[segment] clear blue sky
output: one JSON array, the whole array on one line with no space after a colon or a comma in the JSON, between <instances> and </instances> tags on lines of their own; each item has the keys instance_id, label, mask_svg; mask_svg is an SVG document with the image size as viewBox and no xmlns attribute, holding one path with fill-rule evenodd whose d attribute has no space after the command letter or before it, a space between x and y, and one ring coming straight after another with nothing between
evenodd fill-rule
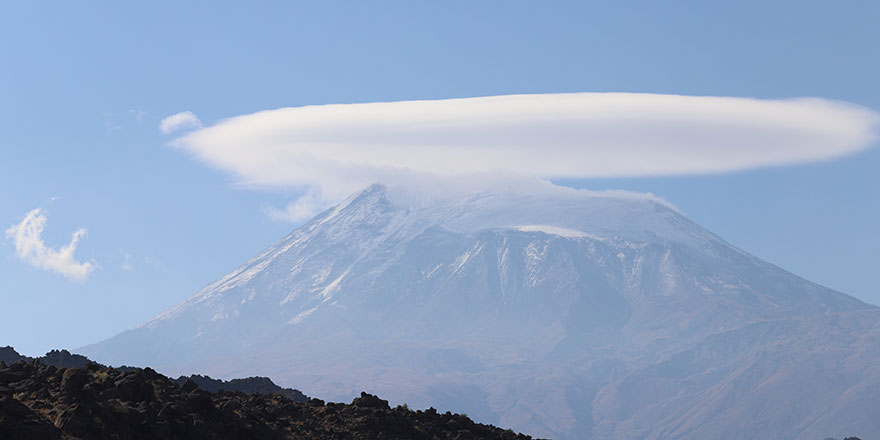
<instances>
[{"instance_id":1,"label":"clear blue sky","mask_svg":"<svg viewBox=\"0 0 880 440\"><path fill-rule=\"evenodd\" d=\"M55 347L73 348L100 340L139 323L193 294L288 232L295 224L271 221L264 212L268 206L282 207L296 195L280 190L257 191L236 186L232 178L164 145L169 139L156 130L161 118L189 109L208 125L227 117L286 106L480 96L517 93L617 91L775 98L810 96L842 100L880 110L880 55L880 3L875 1L685 2L410 2L7 2L0 5L0 224L3 231L35 208L44 208L49 222L43 236L48 245L63 246L78 227L89 231L76 250L76 258L101 266L83 283L20 262L9 239L0 243L0 345L10 344L33 356ZM569 181L572 186L650 191L672 201L694 220L743 249L806 278L876 304L880 303L880 233L880 148L854 156L810 165L695 177Z\"/></svg>"}]
</instances>

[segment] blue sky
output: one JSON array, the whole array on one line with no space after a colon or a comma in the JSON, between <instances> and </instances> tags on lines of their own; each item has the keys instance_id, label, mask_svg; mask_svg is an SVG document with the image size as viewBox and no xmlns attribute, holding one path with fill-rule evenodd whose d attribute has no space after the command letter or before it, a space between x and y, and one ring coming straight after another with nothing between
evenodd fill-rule
<instances>
[{"instance_id":1,"label":"blue sky","mask_svg":"<svg viewBox=\"0 0 880 440\"><path fill-rule=\"evenodd\" d=\"M876 46L880 38L880 4L872 1L712 2L398 2L153 2L142 4L5 2L0 8L0 230L16 224L32 209L43 208L48 222L42 236L49 246L64 246L79 227L88 230L76 250L76 259L98 266L83 283L20 262L9 238L0 247L0 345L9 344L32 356L56 347L73 348L100 340L141 322L189 296L290 231L296 223L271 220L266 213L300 196L298 189L242 187L231 173L206 165L183 150L166 146L171 139L157 130L162 118L190 110L208 126L230 117L288 106L563 92L627 92L746 97L773 99L807 96L846 101L880 111ZM880 303L876 266L880 259L880 148L825 162L709 175L654 178L563 179L557 182L592 189L616 188L651 192L674 202L689 217L739 247L806 278L876 304Z\"/></svg>"}]
</instances>

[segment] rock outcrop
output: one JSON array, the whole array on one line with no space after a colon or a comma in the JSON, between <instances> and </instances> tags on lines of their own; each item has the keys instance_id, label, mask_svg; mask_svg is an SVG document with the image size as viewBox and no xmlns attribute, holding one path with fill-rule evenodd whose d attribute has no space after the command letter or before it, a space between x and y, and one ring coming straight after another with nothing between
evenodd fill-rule
<instances>
[{"instance_id":1,"label":"rock outcrop","mask_svg":"<svg viewBox=\"0 0 880 440\"><path fill-rule=\"evenodd\" d=\"M8 365L20 361L30 362L37 361L45 365L50 365L59 368L70 368L74 367L81 368L86 366L94 362L86 357L78 354L73 354L64 349L60 350L54 349L50 351L43 356L35 358L19 354L13 347L10 346L0 347L0 361Z\"/></svg>"},{"instance_id":2,"label":"rock outcrop","mask_svg":"<svg viewBox=\"0 0 880 440\"><path fill-rule=\"evenodd\" d=\"M295 402L306 402L311 399L299 390L288 388L284 388L277 385L268 378L264 377L251 377L238 379L234 379L227 381L200 375L193 375L189 376L181 376L173 381L182 387L187 381L191 381L200 389L211 392L228 391L233 391L242 392L250 394L256 393L265 394L279 394Z\"/></svg>"}]
</instances>

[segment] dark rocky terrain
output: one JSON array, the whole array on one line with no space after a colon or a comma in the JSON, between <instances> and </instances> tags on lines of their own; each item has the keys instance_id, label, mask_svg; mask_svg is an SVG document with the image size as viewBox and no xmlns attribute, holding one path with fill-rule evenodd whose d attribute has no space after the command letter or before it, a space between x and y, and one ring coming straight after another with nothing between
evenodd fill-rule
<instances>
[{"instance_id":1,"label":"dark rocky terrain","mask_svg":"<svg viewBox=\"0 0 880 440\"><path fill-rule=\"evenodd\" d=\"M202 390L212 392L224 391L269 394L279 394L291 400L298 402L308 402L310 398L298 390L277 386L271 379L264 377L251 377L226 381L201 375L193 375L189 376L182 376L171 380L181 387L188 380L192 380ZM36 361L44 365L60 368L82 368L95 363L86 357L78 354L73 354L66 350L53 350L40 357L35 358L19 354L12 346L0 347L0 361L8 365L21 361L30 363ZM124 372L139 370L137 367L121 366L114 369ZM96 364L102 368L107 368L103 365Z\"/></svg>"},{"instance_id":2,"label":"dark rocky terrain","mask_svg":"<svg viewBox=\"0 0 880 440\"><path fill-rule=\"evenodd\" d=\"M19 356L8 366L5 361L19 355L8 347L0 350L4 357L0 361L0 439L255 439L527 439L531 437L487 425L477 424L464 415L438 412L434 410L412 411L402 406L391 408L386 401L364 392L350 404L328 403L314 398L303 403L303 395L297 391L293 400L276 391L277 385L264 378L221 381L201 376L172 380L148 368L112 368L88 361L83 366L66 368L47 364L46 359L70 361L70 353L34 359ZM271 394L221 390L231 385L261 386Z\"/></svg>"}]
</instances>

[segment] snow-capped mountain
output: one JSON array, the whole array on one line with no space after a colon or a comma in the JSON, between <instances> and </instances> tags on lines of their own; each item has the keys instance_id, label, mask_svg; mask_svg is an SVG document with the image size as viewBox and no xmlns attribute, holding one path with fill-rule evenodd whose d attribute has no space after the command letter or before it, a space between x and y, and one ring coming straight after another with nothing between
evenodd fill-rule
<instances>
[{"instance_id":1,"label":"snow-capped mountain","mask_svg":"<svg viewBox=\"0 0 880 440\"><path fill-rule=\"evenodd\" d=\"M880 310L803 279L741 251L682 216L673 207L653 197L629 194L564 191L526 195L500 191L450 198L420 198L405 190L375 185L312 219L235 271L208 286L187 301L132 330L79 351L100 362L157 366L168 374L204 373L219 377L262 375L320 398L348 400L362 390L378 393L397 403L464 412L478 420L532 434L556 438L661 439L822 438L847 432L880 436L880 407L872 402L880 390Z\"/></svg>"}]
</instances>

